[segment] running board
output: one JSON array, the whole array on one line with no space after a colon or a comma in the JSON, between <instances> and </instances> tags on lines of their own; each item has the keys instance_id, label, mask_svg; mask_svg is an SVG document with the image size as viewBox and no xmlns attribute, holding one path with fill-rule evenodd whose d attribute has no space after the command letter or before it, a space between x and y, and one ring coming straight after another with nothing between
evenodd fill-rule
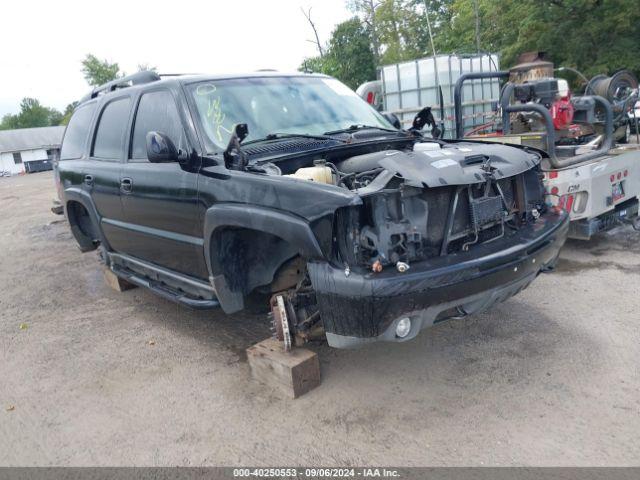
<instances>
[{"instance_id":1,"label":"running board","mask_svg":"<svg viewBox=\"0 0 640 480\"><path fill-rule=\"evenodd\" d=\"M212 309L220 307L220 303L215 296L215 292L212 286L195 278L189 277L125 255L113 253L109 253L110 269L117 276L135 285L147 288L157 295L168 300L181 304L193 309Z\"/></svg>"}]
</instances>

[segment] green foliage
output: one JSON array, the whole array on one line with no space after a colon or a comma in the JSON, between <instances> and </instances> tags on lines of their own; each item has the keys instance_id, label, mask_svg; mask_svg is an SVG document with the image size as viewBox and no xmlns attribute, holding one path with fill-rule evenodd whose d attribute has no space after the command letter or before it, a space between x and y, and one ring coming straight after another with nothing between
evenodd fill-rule
<instances>
[{"instance_id":1,"label":"green foliage","mask_svg":"<svg viewBox=\"0 0 640 480\"><path fill-rule=\"evenodd\" d=\"M610 73L621 68L629 68L640 74L640 58L634 53L640 41L640 11L636 0L502 0L498 2L491 0L478 0L479 4L481 32L481 44L484 51L500 52L503 67L508 67L514 64L519 54L528 51L546 51L557 66L569 66L579 69L588 77L600 73ZM450 7L452 21L436 39L438 50L445 52L475 52L473 0L454 0Z\"/></svg>"},{"instance_id":2,"label":"green foliage","mask_svg":"<svg viewBox=\"0 0 640 480\"><path fill-rule=\"evenodd\" d=\"M344 83L354 89L360 84L375 77L375 64L374 55L370 43L370 36L361 21L357 18L353 18L337 25L331 36L324 56L305 59L299 70L318 72L333 76L339 79Z\"/></svg>"},{"instance_id":3,"label":"green foliage","mask_svg":"<svg viewBox=\"0 0 640 480\"><path fill-rule=\"evenodd\" d=\"M315 57L311 57L304 59L298 70L303 72L310 73L326 73L331 70L329 58L325 56L323 57L317 56Z\"/></svg>"},{"instance_id":4,"label":"green foliage","mask_svg":"<svg viewBox=\"0 0 640 480\"><path fill-rule=\"evenodd\" d=\"M427 24L423 9L415 1L399 0L383 0L375 11L375 18L381 49L380 63L384 65L422 57L428 55L429 47Z\"/></svg>"},{"instance_id":5,"label":"green foliage","mask_svg":"<svg viewBox=\"0 0 640 480\"><path fill-rule=\"evenodd\" d=\"M91 54L87 54L85 58L82 62L82 72L87 83L91 86L98 86L113 80L124 75L120 71L118 63L110 63L106 60L100 60L95 56Z\"/></svg>"},{"instance_id":6,"label":"green foliage","mask_svg":"<svg viewBox=\"0 0 640 480\"><path fill-rule=\"evenodd\" d=\"M347 7L359 17L361 25L359 35L367 35L375 65L379 66L432 55L425 13L425 4L428 8L436 51L442 53L476 53L475 24L477 15L473 4L478 3L481 49L486 52L500 53L502 67L507 68L516 63L519 54L530 51L546 51L556 66L575 67L589 77L599 73L611 73L622 68L628 68L640 75L640 56L636 54L640 39L640 9L636 0L346 0ZM368 61L354 63L349 53L339 51L344 47L344 43L334 41L329 55L305 60L310 69L334 75L344 80L358 78L375 79L375 70L371 69ZM364 45L359 45L358 51L365 51Z\"/></svg>"},{"instance_id":7,"label":"green foliage","mask_svg":"<svg viewBox=\"0 0 640 480\"><path fill-rule=\"evenodd\" d=\"M55 109L46 107L40 104L39 100L32 98L25 98L21 101L20 108L20 112L14 115L10 114L5 115L0 123L0 130L53 126L61 124L63 118L63 114Z\"/></svg>"}]
</instances>

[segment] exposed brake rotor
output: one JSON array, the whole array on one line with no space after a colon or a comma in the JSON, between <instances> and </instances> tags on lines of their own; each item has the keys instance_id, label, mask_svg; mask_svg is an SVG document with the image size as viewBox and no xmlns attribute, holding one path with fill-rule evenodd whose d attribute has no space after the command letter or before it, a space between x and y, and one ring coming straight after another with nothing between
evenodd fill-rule
<instances>
[{"instance_id":1,"label":"exposed brake rotor","mask_svg":"<svg viewBox=\"0 0 640 480\"><path fill-rule=\"evenodd\" d=\"M284 343L284 348L287 352L291 350L292 345L291 326L288 312L287 311L287 302L282 294L278 294L273 296L271 300L271 317L273 325L274 334L276 338Z\"/></svg>"}]
</instances>

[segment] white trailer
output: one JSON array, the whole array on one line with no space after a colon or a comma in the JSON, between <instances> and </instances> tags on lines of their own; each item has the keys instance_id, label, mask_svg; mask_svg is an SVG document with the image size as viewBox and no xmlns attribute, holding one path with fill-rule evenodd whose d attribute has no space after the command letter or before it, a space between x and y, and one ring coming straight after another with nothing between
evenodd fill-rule
<instances>
[{"instance_id":1,"label":"white trailer","mask_svg":"<svg viewBox=\"0 0 640 480\"><path fill-rule=\"evenodd\" d=\"M485 134L467 133L461 121L457 122L456 129L458 137L523 145L544 150L548 156L541 164L545 179L546 201L551 208L561 208L569 213L571 221L569 238L588 240L591 236L621 223L631 223L636 229L640 229L640 219L638 215L638 203L640 195L640 144L615 145L614 132L626 129L626 106L634 104L638 94L637 80L620 71L617 77L594 76L601 84L587 95L571 97L570 93L558 87L559 81L553 77L553 64L541 59L514 66L510 71L461 76L455 89L457 111L463 103L464 83L478 82L480 76L494 75L498 78L509 79L502 87L499 108L496 107L494 129ZM574 126L577 131L589 131L593 139L585 144L555 145L560 138L569 138ZM571 118L566 125L560 125L562 118L556 115L561 108L571 109ZM622 96L620 100L612 96L609 89ZM618 110L614 115L614 102ZM621 140L628 141L626 134ZM514 131L515 124L520 130Z\"/></svg>"},{"instance_id":2,"label":"white trailer","mask_svg":"<svg viewBox=\"0 0 640 480\"><path fill-rule=\"evenodd\" d=\"M596 233L606 230L621 222L631 221L636 229L640 227L638 213L638 196L640 192L640 150L636 144L611 149L608 154L579 164L557 169L548 168L545 172L545 184L547 196L547 202L551 205L569 212L571 221L569 237L586 240Z\"/></svg>"}]
</instances>

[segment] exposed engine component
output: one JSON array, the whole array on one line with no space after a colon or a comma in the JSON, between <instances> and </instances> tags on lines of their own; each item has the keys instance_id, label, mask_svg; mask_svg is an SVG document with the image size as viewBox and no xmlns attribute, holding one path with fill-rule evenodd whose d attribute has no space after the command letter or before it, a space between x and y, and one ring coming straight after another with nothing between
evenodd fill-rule
<instances>
[{"instance_id":1,"label":"exposed engine component","mask_svg":"<svg viewBox=\"0 0 640 480\"><path fill-rule=\"evenodd\" d=\"M299 168L294 174L286 175L288 177L328 184L337 184L337 178L333 171L330 167L321 164L311 167Z\"/></svg>"},{"instance_id":2,"label":"exposed engine component","mask_svg":"<svg viewBox=\"0 0 640 480\"><path fill-rule=\"evenodd\" d=\"M424 255L423 248L423 236L426 235L428 216L428 205L425 199L420 196L421 190L408 187L394 192L382 194L370 197L367 201L371 217L371 225L364 226L360 233L359 243L362 248L368 251L370 257L375 259L383 264L395 264L401 260L409 261Z\"/></svg>"},{"instance_id":3,"label":"exposed engine component","mask_svg":"<svg viewBox=\"0 0 640 480\"><path fill-rule=\"evenodd\" d=\"M537 221L534 212L543 211L542 192L536 167L541 161L541 154L525 149L515 150L504 145L465 143L443 144L429 141L416 144L415 149L386 149L344 158L332 157L332 161L315 160L312 167L298 168L287 177L334 185L358 192L362 203L340 209L333 220L337 229L335 236L337 261L345 267L344 273L347 278L354 269L364 269L376 275L389 266L401 273L407 272L412 263L452 253L468 251L473 246L514 234L522 225ZM272 303L275 330L283 340L285 329L281 326L285 312L290 332L309 331L309 319L313 319L313 312L300 303L301 293L292 294L275 292ZM285 309L278 305L277 295L282 295Z\"/></svg>"},{"instance_id":4,"label":"exposed engine component","mask_svg":"<svg viewBox=\"0 0 640 480\"><path fill-rule=\"evenodd\" d=\"M375 273L382 271L385 266L393 265L402 274L412 262L468 250L472 245L485 243L513 234L522 225L535 222L545 208L539 183L538 173L533 171L514 177L497 180L491 177L491 167L487 166L486 179L481 183L424 189L409 186L397 177L390 181L383 190L364 198L363 208L346 208L341 210L337 220L339 250L343 263L353 266L362 266Z\"/></svg>"}]
</instances>

